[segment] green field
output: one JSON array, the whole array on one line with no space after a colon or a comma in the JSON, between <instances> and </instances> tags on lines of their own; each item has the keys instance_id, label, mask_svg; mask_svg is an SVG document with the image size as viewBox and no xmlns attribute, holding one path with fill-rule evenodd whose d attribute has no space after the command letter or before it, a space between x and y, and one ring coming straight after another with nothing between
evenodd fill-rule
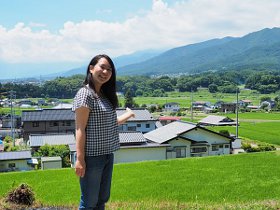
<instances>
[{"instance_id":1,"label":"green field","mask_svg":"<svg viewBox=\"0 0 280 210\"><path fill-rule=\"evenodd\" d=\"M213 104L218 101L231 102L235 102L236 100L236 94L224 93L209 93L208 89L206 88L199 88L197 92L168 92L168 97L135 97L134 100L137 104L141 106L143 104L155 104L162 105L166 103L172 102L176 102L180 104L181 107L189 108L191 103L191 100L196 101L208 101L212 103ZM254 106L255 105L259 105L260 101L260 98L264 96L268 96L272 98L273 100L277 95L277 93L273 94L261 94L255 91L242 89L239 94L239 100L246 99L251 100ZM120 101L123 106L124 103L124 99L123 97L119 97Z\"/></svg>"},{"instance_id":2,"label":"green field","mask_svg":"<svg viewBox=\"0 0 280 210\"><path fill-rule=\"evenodd\" d=\"M109 203L109 209L224 209L275 209L280 208L280 181L279 177L280 171L280 151L245 154L197 158L189 158L159 161L154 161L125 164L116 164L114 170L111 199ZM0 174L0 195L3 197L12 186L16 186L23 182L29 184L34 190L36 195L37 201L47 206L70 206L74 208L78 205L79 197L79 189L78 180L74 173L73 169L62 169L60 170L54 170L23 172L5 173Z\"/></svg>"},{"instance_id":3,"label":"green field","mask_svg":"<svg viewBox=\"0 0 280 210\"><path fill-rule=\"evenodd\" d=\"M260 113L251 112L247 113L239 113L239 118L238 137L245 138L250 140L263 142L278 145L280 145L280 113ZM236 126L217 126L215 127L211 126L207 126L207 128L215 131L226 130L230 131L231 134L236 134ZM236 120L236 114L228 114L224 116L226 116L232 119Z\"/></svg>"}]
</instances>

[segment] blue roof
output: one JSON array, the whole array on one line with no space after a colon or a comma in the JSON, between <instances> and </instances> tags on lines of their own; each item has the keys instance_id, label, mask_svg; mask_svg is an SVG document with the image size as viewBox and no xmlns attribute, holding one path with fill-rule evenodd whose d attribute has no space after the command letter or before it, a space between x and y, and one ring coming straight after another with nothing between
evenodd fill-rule
<instances>
[{"instance_id":1,"label":"blue roof","mask_svg":"<svg viewBox=\"0 0 280 210\"><path fill-rule=\"evenodd\" d=\"M21 151L5 152L0 152L0 160L13 160L30 159L31 157L31 151L27 150L28 151Z\"/></svg>"}]
</instances>

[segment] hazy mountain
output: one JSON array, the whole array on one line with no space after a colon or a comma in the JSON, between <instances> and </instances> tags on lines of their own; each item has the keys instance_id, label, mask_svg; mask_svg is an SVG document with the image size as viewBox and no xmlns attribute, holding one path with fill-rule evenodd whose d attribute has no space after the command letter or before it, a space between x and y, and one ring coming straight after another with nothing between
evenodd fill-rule
<instances>
[{"instance_id":1,"label":"hazy mountain","mask_svg":"<svg viewBox=\"0 0 280 210\"><path fill-rule=\"evenodd\" d=\"M126 55L121 56L114 58L113 59L115 65L118 70L121 67L126 66L128 65L142 62L154 57L165 51L166 50L144 50L146 51L141 51Z\"/></svg>"},{"instance_id":2,"label":"hazy mountain","mask_svg":"<svg viewBox=\"0 0 280 210\"><path fill-rule=\"evenodd\" d=\"M233 69L249 68L260 69L280 69L280 28L274 28L270 29L264 29L260 31L251 33L245 36L238 38L226 37L222 39L215 39L199 43L184 46L172 49L152 58L142 62L125 66L119 69L118 75L157 75L183 73L196 73L210 70Z\"/></svg>"},{"instance_id":3,"label":"hazy mountain","mask_svg":"<svg viewBox=\"0 0 280 210\"><path fill-rule=\"evenodd\" d=\"M129 65L129 64L142 62L151 58L163 52L163 50L144 50L146 51L141 51L137 52L127 55L120 56L112 59L117 69L118 69L123 66ZM61 76L62 77L68 77L77 74L84 74L86 73L87 65L76 68L74 68L68 71L60 72L43 76L43 78L53 78Z\"/></svg>"}]
</instances>

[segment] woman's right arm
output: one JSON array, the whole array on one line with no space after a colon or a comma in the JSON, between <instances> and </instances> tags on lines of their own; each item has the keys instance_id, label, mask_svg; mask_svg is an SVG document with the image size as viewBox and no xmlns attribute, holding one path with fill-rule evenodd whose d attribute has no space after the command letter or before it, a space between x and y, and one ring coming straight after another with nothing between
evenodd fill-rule
<instances>
[{"instance_id":1,"label":"woman's right arm","mask_svg":"<svg viewBox=\"0 0 280 210\"><path fill-rule=\"evenodd\" d=\"M75 171L77 176L83 177L85 173L86 166L85 161L85 150L86 132L86 128L90 110L86 107L81 107L75 110L76 130L76 146L77 158L75 166Z\"/></svg>"}]
</instances>

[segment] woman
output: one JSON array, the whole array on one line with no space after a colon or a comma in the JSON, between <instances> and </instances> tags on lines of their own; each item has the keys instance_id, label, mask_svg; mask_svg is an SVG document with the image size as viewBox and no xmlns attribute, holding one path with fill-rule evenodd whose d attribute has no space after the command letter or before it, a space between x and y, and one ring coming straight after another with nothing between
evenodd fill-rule
<instances>
[{"instance_id":1,"label":"woman","mask_svg":"<svg viewBox=\"0 0 280 210\"><path fill-rule=\"evenodd\" d=\"M74 99L73 108L75 112L76 128L76 140L77 160L75 166L76 175L80 177L81 198L79 209L105 209L105 203L109 200L114 157L113 152L119 149L119 143L118 124L124 123L131 117L135 117L134 113L129 108L124 114L117 118L116 109L118 102L116 91L116 73L114 65L110 57L106 55L97 55L90 62L87 69L87 74L84 82L84 86L77 93Z\"/></svg>"}]
</instances>

